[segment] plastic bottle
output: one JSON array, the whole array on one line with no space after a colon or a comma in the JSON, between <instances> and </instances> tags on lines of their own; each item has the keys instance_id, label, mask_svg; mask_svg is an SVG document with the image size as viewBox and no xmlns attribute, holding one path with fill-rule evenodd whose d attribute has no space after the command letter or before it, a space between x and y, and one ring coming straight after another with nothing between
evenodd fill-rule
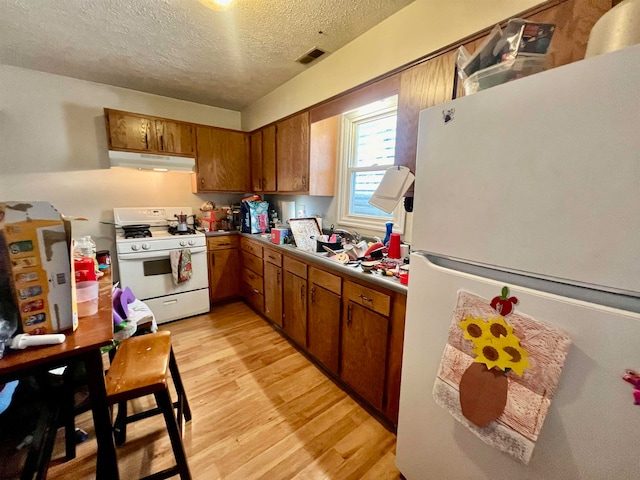
<instances>
[{"instance_id":1,"label":"plastic bottle","mask_svg":"<svg viewBox=\"0 0 640 480\"><path fill-rule=\"evenodd\" d=\"M386 228L386 235L383 242L384 246L388 247L388 246L393 228L393 222L388 222L385 224Z\"/></svg>"},{"instance_id":2,"label":"plastic bottle","mask_svg":"<svg viewBox=\"0 0 640 480\"><path fill-rule=\"evenodd\" d=\"M96 243L92 240L91 236L84 236L75 244L74 253L74 259L79 260L83 258L90 258L93 262L95 271L98 272L97 252L97 248Z\"/></svg>"}]
</instances>

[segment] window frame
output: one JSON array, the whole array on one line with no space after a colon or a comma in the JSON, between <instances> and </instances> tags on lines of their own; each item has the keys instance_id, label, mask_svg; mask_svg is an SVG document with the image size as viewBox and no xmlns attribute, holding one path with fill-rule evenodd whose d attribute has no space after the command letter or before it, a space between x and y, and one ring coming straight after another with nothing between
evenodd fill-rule
<instances>
[{"instance_id":1,"label":"window frame","mask_svg":"<svg viewBox=\"0 0 640 480\"><path fill-rule=\"evenodd\" d=\"M339 173L338 193L337 222L341 225L381 232L386 230L385 224L392 221L394 225L393 232L404 233L406 216L401 201L395 209L392 218L354 214L350 212L350 200L353 193L351 189L351 177L353 172L380 171L384 172L395 165L377 165L365 167L357 167L353 165L355 159L357 144L357 128L359 124L379 119L393 115L397 118L398 102L398 95L396 94L348 112L341 115Z\"/></svg>"}]
</instances>

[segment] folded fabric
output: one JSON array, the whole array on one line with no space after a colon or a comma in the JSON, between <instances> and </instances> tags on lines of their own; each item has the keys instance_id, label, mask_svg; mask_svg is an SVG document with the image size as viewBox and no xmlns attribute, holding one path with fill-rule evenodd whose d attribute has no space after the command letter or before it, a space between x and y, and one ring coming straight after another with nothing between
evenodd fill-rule
<instances>
[{"instance_id":1,"label":"folded fabric","mask_svg":"<svg viewBox=\"0 0 640 480\"><path fill-rule=\"evenodd\" d=\"M144 324L151 321L152 325L150 329L153 332L157 331L157 323L154 315L150 308L143 302L137 299L128 305L128 318L120 325L116 329L114 333L114 340L121 341L131 336L136 332L138 324Z\"/></svg>"},{"instance_id":2,"label":"folded fabric","mask_svg":"<svg viewBox=\"0 0 640 480\"><path fill-rule=\"evenodd\" d=\"M178 284L191 280L192 274L191 249L184 249L182 250L176 250L170 251L170 261L174 283Z\"/></svg>"},{"instance_id":3,"label":"folded fabric","mask_svg":"<svg viewBox=\"0 0 640 480\"><path fill-rule=\"evenodd\" d=\"M123 290L117 287L112 290L113 314L113 320L115 325L118 325L128 318L129 314L129 309L128 305L136 301L135 296L128 286Z\"/></svg>"}]
</instances>

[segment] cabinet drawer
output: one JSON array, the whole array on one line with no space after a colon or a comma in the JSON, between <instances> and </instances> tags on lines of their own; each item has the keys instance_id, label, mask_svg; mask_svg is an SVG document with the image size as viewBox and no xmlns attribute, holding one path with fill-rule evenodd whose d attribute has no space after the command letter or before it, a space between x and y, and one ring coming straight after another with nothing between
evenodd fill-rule
<instances>
[{"instance_id":1,"label":"cabinet drawer","mask_svg":"<svg viewBox=\"0 0 640 480\"><path fill-rule=\"evenodd\" d=\"M238 248L238 241L239 237L236 235L225 235L223 236L207 237L207 246L209 250L216 250L234 248Z\"/></svg>"},{"instance_id":2,"label":"cabinet drawer","mask_svg":"<svg viewBox=\"0 0 640 480\"><path fill-rule=\"evenodd\" d=\"M304 263L289 257L285 255L284 260L284 269L290 272L295 275L304 279L307 279L307 265Z\"/></svg>"},{"instance_id":3,"label":"cabinet drawer","mask_svg":"<svg viewBox=\"0 0 640 480\"><path fill-rule=\"evenodd\" d=\"M344 296L350 300L360 304L363 306L381 314L388 317L390 313L390 305L391 301L390 296L372 289L347 281L344 286Z\"/></svg>"},{"instance_id":4,"label":"cabinet drawer","mask_svg":"<svg viewBox=\"0 0 640 480\"><path fill-rule=\"evenodd\" d=\"M258 275L247 268L243 268L243 272L242 277L243 281L259 293L262 294L264 293L263 286L263 280L262 276Z\"/></svg>"},{"instance_id":5,"label":"cabinet drawer","mask_svg":"<svg viewBox=\"0 0 640 480\"><path fill-rule=\"evenodd\" d=\"M341 277L337 276L310 266L309 275L310 282L322 287L338 295L341 295L342 285L342 281Z\"/></svg>"},{"instance_id":6,"label":"cabinet drawer","mask_svg":"<svg viewBox=\"0 0 640 480\"><path fill-rule=\"evenodd\" d=\"M241 248L246 251L260 258L264 257L263 256L263 246L257 243L242 236L241 241Z\"/></svg>"},{"instance_id":7,"label":"cabinet drawer","mask_svg":"<svg viewBox=\"0 0 640 480\"><path fill-rule=\"evenodd\" d=\"M274 250L266 248L264 248L263 256L264 260L277 266L282 266L282 254Z\"/></svg>"},{"instance_id":8,"label":"cabinet drawer","mask_svg":"<svg viewBox=\"0 0 640 480\"><path fill-rule=\"evenodd\" d=\"M262 314L264 311L264 296L258 291L246 283L242 281L242 295L252 307Z\"/></svg>"},{"instance_id":9,"label":"cabinet drawer","mask_svg":"<svg viewBox=\"0 0 640 480\"><path fill-rule=\"evenodd\" d=\"M263 263L262 259L255 256L244 251L242 256L243 262L243 266L261 276L263 275Z\"/></svg>"}]
</instances>

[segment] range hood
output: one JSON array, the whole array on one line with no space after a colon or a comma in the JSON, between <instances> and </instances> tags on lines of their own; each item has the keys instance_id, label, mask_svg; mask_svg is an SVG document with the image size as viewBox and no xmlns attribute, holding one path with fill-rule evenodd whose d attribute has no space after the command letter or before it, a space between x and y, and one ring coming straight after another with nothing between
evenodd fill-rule
<instances>
[{"instance_id":1,"label":"range hood","mask_svg":"<svg viewBox=\"0 0 640 480\"><path fill-rule=\"evenodd\" d=\"M174 171L193 172L195 165L195 158L170 156L109 150L109 156L111 167L122 167L135 168L141 170L168 171Z\"/></svg>"}]
</instances>

